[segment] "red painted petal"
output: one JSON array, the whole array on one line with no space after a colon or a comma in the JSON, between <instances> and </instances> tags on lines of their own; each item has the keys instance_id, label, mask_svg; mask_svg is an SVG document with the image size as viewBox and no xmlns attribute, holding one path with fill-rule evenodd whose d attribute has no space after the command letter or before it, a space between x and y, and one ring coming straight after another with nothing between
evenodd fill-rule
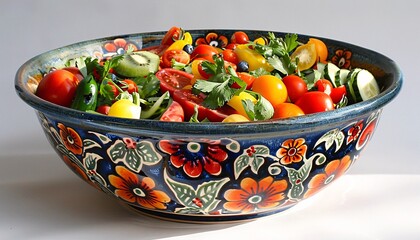
<instances>
[{"instance_id":1,"label":"red painted petal","mask_svg":"<svg viewBox=\"0 0 420 240\"><path fill-rule=\"evenodd\" d=\"M193 178L199 177L202 172L203 167L201 163L198 161L186 161L184 165L184 170L187 175Z\"/></svg>"}]
</instances>

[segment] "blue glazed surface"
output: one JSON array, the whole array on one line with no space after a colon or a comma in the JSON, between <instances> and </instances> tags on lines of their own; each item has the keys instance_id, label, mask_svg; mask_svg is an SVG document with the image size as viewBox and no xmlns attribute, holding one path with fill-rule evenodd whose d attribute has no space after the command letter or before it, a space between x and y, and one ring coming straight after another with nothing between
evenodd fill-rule
<instances>
[{"instance_id":1,"label":"blue glazed surface","mask_svg":"<svg viewBox=\"0 0 420 240\"><path fill-rule=\"evenodd\" d=\"M221 123L174 123L149 120L138 120L122 119L85 113L61 107L39 99L32 93L35 82L30 78L43 69L63 66L66 60L81 56L93 56L111 54L103 46L117 39L122 39L139 49L159 44L163 32L118 36L79 43L51 51L33 58L23 65L17 73L15 83L17 92L22 99L35 109L48 139L58 154L71 169L90 184L136 209L160 217L181 221L232 221L255 218L287 209L302 200L311 196L346 172L357 159L370 139L377 125L383 107L397 95L402 85L402 74L394 62L381 54L350 44L327 39L323 39L329 48L330 55L342 51L352 51L351 66L367 68L375 75L382 90L380 95L367 101L351 105L337 110L290 119L231 124ZM191 30L194 40L204 36L210 31L200 30ZM211 30L222 36L231 36L233 30ZM258 31L247 31L251 39L266 33ZM303 42L310 36L298 35ZM285 33L275 33L281 37Z\"/></svg>"}]
</instances>

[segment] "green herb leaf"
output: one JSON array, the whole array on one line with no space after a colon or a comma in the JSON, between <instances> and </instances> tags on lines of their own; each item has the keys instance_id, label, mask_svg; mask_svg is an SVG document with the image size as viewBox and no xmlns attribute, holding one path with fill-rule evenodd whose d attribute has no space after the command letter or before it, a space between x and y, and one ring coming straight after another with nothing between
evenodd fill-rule
<instances>
[{"instance_id":1,"label":"green herb leaf","mask_svg":"<svg viewBox=\"0 0 420 240\"><path fill-rule=\"evenodd\" d=\"M253 95L257 98L257 102L254 104L251 100L247 99L242 101L242 103L247 114L249 119L254 121L259 120L266 120L271 118L274 114L274 109L270 102L261 95L253 92L248 92Z\"/></svg>"}]
</instances>

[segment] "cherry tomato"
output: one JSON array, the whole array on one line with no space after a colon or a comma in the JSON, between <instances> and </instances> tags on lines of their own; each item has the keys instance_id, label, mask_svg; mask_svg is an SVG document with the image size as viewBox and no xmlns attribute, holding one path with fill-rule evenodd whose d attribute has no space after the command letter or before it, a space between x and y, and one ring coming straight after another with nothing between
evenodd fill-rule
<instances>
[{"instance_id":1,"label":"cherry tomato","mask_svg":"<svg viewBox=\"0 0 420 240\"><path fill-rule=\"evenodd\" d=\"M314 43L315 45L316 50L319 62L326 62L328 55L328 49L325 43L319 39L315 38L309 38L309 43Z\"/></svg>"},{"instance_id":2,"label":"cherry tomato","mask_svg":"<svg viewBox=\"0 0 420 240\"><path fill-rule=\"evenodd\" d=\"M279 105L274 106L274 114L272 118L275 119L282 119L292 117L300 116L304 115L304 113L302 109L298 106L296 104L290 103L284 102L286 103L277 104Z\"/></svg>"},{"instance_id":3,"label":"cherry tomato","mask_svg":"<svg viewBox=\"0 0 420 240\"><path fill-rule=\"evenodd\" d=\"M300 77L296 75L288 75L284 77L283 76L282 82L286 85L288 96L291 102L293 103L297 101L302 95L308 91L306 82Z\"/></svg>"},{"instance_id":4,"label":"cherry tomato","mask_svg":"<svg viewBox=\"0 0 420 240\"><path fill-rule=\"evenodd\" d=\"M232 114L228 116L221 122L249 122L250 120L246 117L242 116L244 115L238 114Z\"/></svg>"},{"instance_id":5,"label":"cherry tomato","mask_svg":"<svg viewBox=\"0 0 420 240\"><path fill-rule=\"evenodd\" d=\"M162 121L183 122L184 120L184 111L182 107L178 102L174 101L171 104L163 114L160 119Z\"/></svg>"},{"instance_id":6,"label":"cherry tomato","mask_svg":"<svg viewBox=\"0 0 420 240\"><path fill-rule=\"evenodd\" d=\"M185 119L190 119L195 112L195 107L197 107L198 113L197 119L201 121L206 118L212 122L220 122L224 120L228 115L232 114L237 113L235 110L228 106L223 107L215 110L209 109L201 105L204 100L204 96L198 95L193 94L190 89L180 89L174 91L173 97L174 101L177 101L182 107L184 111Z\"/></svg>"},{"instance_id":7,"label":"cherry tomato","mask_svg":"<svg viewBox=\"0 0 420 240\"><path fill-rule=\"evenodd\" d=\"M308 69L314 65L317 59L317 56L316 47L314 43L307 43L296 48L294 52L292 53L291 58L294 62L297 58L299 60L297 66L300 71Z\"/></svg>"},{"instance_id":8,"label":"cherry tomato","mask_svg":"<svg viewBox=\"0 0 420 240\"><path fill-rule=\"evenodd\" d=\"M330 96L335 104L339 103L344 96L346 96L347 92L346 87L343 85L332 89L331 92Z\"/></svg>"},{"instance_id":9,"label":"cherry tomato","mask_svg":"<svg viewBox=\"0 0 420 240\"><path fill-rule=\"evenodd\" d=\"M108 83L106 84L110 86L110 91L108 92L112 92L114 96L115 99L120 93L118 89L117 88L114 83L110 82L106 82Z\"/></svg>"},{"instance_id":10,"label":"cherry tomato","mask_svg":"<svg viewBox=\"0 0 420 240\"><path fill-rule=\"evenodd\" d=\"M191 82L194 77L194 75L188 73L180 70L178 70L171 68L165 68L160 70L156 73L156 77L160 80L160 88L162 92L170 91L171 96L175 90L178 89L182 89L189 85L191 85Z\"/></svg>"},{"instance_id":11,"label":"cherry tomato","mask_svg":"<svg viewBox=\"0 0 420 240\"><path fill-rule=\"evenodd\" d=\"M222 51L222 55L224 60L232 63L235 64L235 65L239 63L239 60L237 54L231 49L226 49Z\"/></svg>"},{"instance_id":12,"label":"cherry tomato","mask_svg":"<svg viewBox=\"0 0 420 240\"><path fill-rule=\"evenodd\" d=\"M237 46L239 44L233 43L229 43L226 47L226 49L229 49L234 50Z\"/></svg>"},{"instance_id":13,"label":"cherry tomato","mask_svg":"<svg viewBox=\"0 0 420 240\"><path fill-rule=\"evenodd\" d=\"M249 38L247 34L246 33L241 31L238 31L234 33L231 37L231 43L244 44L248 43L249 42Z\"/></svg>"},{"instance_id":14,"label":"cherry tomato","mask_svg":"<svg viewBox=\"0 0 420 240\"><path fill-rule=\"evenodd\" d=\"M164 68L168 68L172 67L172 60L173 58L176 62L184 64L188 64L190 61L190 56L188 53L181 49L180 50L176 49L177 50L167 50L162 56L162 67Z\"/></svg>"},{"instance_id":15,"label":"cherry tomato","mask_svg":"<svg viewBox=\"0 0 420 240\"><path fill-rule=\"evenodd\" d=\"M327 111L335 109L334 108L334 104L330 96L327 94L323 92L317 91L309 91L301 96L297 101L296 104L297 105L302 109L305 114L309 114L314 113Z\"/></svg>"},{"instance_id":16,"label":"cherry tomato","mask_svg":"<svg viewBox=\"0 0 420 240\"><path fill-rule=\"evenodd\" d=\"M110 107L109 105L100 105L102 106L98 106L96 110L96 112L106 115L108 115Z\"/></svg>"},{"instance_id":17,"label":"cherry tomato","mask_svg":"<svg viewBox=\"0 0 420 240\"><path fill-rule=\"evenodd\" d=\"M202 58L207 60L213 62L213 55L217 54L219 53L217 49L214 47L209 45L203 44L196 46L191 54L191 59L193 59Z\"/></svg>"},{"instance_id":18,"label":"cherry tomato","mask_svg":"<svg viewBox=\"0 0 420 240\"><path fill-rule=\"evenodd\" d=\"M238 77L247 84L247 85L246 89L250 90L252 87L252 85L256 78L252 75L248 73L244 72L237 72ZM231 87L236 88L240 88L240 86L236 83L235 83L231 85L233 86Z\"/></svg>"},{"instance_id":19,"label":"cherry tomato","mask_svg":"<svg viewBox=\"0 0 420 240\"><path fill-rule=\"evenodd\" d=\"M206 74L205 76L202 76L201 73L203 70L201 67L201 62L205 60L206 59L199 58L198 59L194 59L191 63L191 71L194 76L195 79L206 79L210 76ZM201 69L201 70L199 69L200 67Z\"/></svg>"},{"instance_id":20,"label":"cherry tomato","mask_svg":"<svg viewBox=\"0 0 420 240\"><path fill-rule=\"evenodd\" d=\"M163 38L162 37L161 45L168 46L172 44L176 40L180 39L182 33L182 29L178 27L174 26L175 27L172 27L168 30Z\"/></svg>"},{"instance_id":21,"label":"cherry tomato","mask_svg":"<svg viewBox=\"0 0 420 240\"><path fill-rule=\"evenodd\" d=\"M109 108L108 116L118 117L122 118L126 118L139 119L140 117L141 110L140 106L139 106L135 104L131 101L127 99L120 99L111 105L110 110Z\"/></svg>"},{"instance_id":22,"label":"cherry tomato","mask_svg":"<svg viewBox=\"0 0 420 240\"><path fill-rule=\"evenodd\" d=\"M154 46L143 48L142 51L147 51L157 54L158 56L162 56L167 49L168 49L168 45L156 45L158 46Z\"/></svg>"},{"instance_id":23,"label":"cherry tomato","mask_svg":"<svg viewBox=\"0 0 420 240\"><path fill-rule=\"evenodd\" d=\"M329 95L331 94L333 87L332 83L328 80L324 79L319 79L315 84L315 88L319 91L323 92Z\"/></svg>"},{"instance_id":24,"label":"cherry tomato","mask_svg":"<svg viewBox=\"0 0 420 240\"><path fill-rule=\"evenodd\" d=\"M122 89L123 90L128 91L130 94L134 92L138 92L138 87L136 83L133 80L129 79L125 79L121 81L120 82L120 86ZM114 94L115 96L115 91Z\"/></svg>"},{"instance_id":25,"label":"cherry tomato","mask_svg":"<svg viewBox=\"0 0 420 240\"><path fill-rule=\"evenodd\" d=\"M74 67L64 67L66 68L62 68L62 70L66 70L72 73L77 77L79 81L83 80L84 77L79 69L80 68Z\"/></svg>"},{"instance_id":26,"label":"cherry tomato","mask_svg":"<svg viewBox=\"0 0 420 240\"><path fill-rule=\"evenodd\" d=\"M259 93L265 98L274 106L275 106L286 101L288 97L288 94L287 89L285 85L282 80L277 77L270 75L264 75L257 77L254 81L252 86L252 90L258 93Z\"/></svg>"},{"instance_id":27,"label":"cherry tomato","mask_svg":"<svg viewBox=\"0 0 420 240\"><path fill-rule=\"evenodd\" d=\"M75 75L70 72L66 70L59 69L51 72L44 76L37 88L36 95L41 98L48 101L62 106L69 107L73 101L79 80Z\"/></svg>"}]
</instances>

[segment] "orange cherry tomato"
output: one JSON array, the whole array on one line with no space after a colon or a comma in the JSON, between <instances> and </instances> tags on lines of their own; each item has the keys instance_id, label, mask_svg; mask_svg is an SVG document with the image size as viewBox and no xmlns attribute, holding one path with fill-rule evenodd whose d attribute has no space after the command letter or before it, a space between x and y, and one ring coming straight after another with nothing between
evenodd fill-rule
<instances>
[{"instance_id":1,"label":"orange cherry tomato","mask_svg":"<svg viewBox=\"0 0 420 240\"><path fill-rule=\"evenodd\" d=\"M274 106L275 106L286 101L288 97L287 89L285 85L281 79L272 75L264 75L257 77L254 81L252 86L252 90L258 93L259 93L265 98Z\"/></svg>"},{"instance_id":2,"label":"orange cherry tomato","mask_svg":"<svg viewBox=\"0 0 420 240\"><path fill-rule=\"evenodd\" d=\"M305 70L310 68L316 63L317 57L316 45L313 43L307 43L296 48L296 49L293 53L292 52L291 59L295 61L298 59L299 60L297 66L300 71Z\"/></svg>"},{"instance_id":3,"label":"orange cherry tomato","mask_svg":"<svg viewBox=\"0 0 420 240\"><path fill-rule=\"evenodd\" d=\"M318 61L321 62L325 63L327 59L328 55L328 49L325 43L319 39L315 38L309 38L309 39L308 43L312 43L316 45L315 46L318 58Z\"/></svg>"},{"instance_id":4,"label":"orange cherry tomato","mask_svg":"<svg viewBox=\"0 0 420 240\"><path fill-rule=\"evenodd\" d=\"M301 116L305 114L304 113L302 109L298 106L292 103L288 103L287 102L279 104L275 106L274 107L274 114L272 118L275 119L283 119L291 117Z\"/></svg>"}]
</instances>

